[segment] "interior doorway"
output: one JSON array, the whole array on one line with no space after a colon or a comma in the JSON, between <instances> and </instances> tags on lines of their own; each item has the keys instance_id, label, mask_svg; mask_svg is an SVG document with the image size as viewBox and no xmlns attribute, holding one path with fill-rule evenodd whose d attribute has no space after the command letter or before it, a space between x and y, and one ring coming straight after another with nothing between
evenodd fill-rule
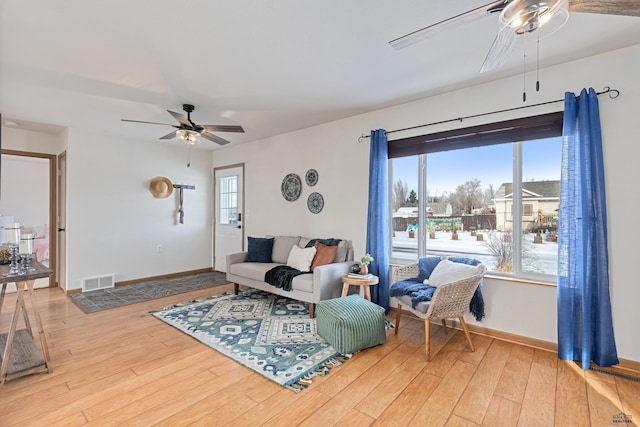
<instances>
[{"instance_id":1,"label":"interior doorway","mask_svg":"<svg viewBox=\"0 0 640 427\"><path fill-rule=\"evenodd\" d=\"M57 198L56 156L48 154L2 149L2 197L0 201L0 214L15 217L15 222L20 222L25 229L34 235L34 258L51 269L54 273L47 279L39 279L35 282L36 287L56 287L57 255L56 211Z\"/></svg>"},{"instance_id":2,"label":"interior doorway","mask_svg":"<svg viewBox=\"0 0 640 427\"><path fill-rule=\"evenodd\" d=\"M214 169L214 237L213 260L214 270L226 272L226 254L242 251L244 246L244 164L237 164Z\"/></svg>"}]
</instances>

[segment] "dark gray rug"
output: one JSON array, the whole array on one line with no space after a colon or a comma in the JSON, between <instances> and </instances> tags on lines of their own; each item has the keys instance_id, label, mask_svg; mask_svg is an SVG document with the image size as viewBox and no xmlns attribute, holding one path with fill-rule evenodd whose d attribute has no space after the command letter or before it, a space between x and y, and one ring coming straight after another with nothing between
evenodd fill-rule
<instances>
[{"instance_id":1,"label":"dark gray rug","mask_svg":"<svg viewBox=\"0 0 640 427\"><path fill-rule=\"evenodd\" d=\"M213 271L166 279L162 279L105 289L84 292L70 295L71 299L86 313L89 313L130 304L136 303L186 292L229 283L226 279L226 274L218 271Z\"/></svg>"}]
</instances>

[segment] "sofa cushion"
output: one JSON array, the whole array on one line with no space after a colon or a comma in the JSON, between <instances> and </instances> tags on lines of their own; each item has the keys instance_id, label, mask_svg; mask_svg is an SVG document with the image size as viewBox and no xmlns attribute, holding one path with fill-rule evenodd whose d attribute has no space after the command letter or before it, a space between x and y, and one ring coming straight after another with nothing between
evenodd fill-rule
<instances>
[{"instance_id":1,"label":"sofa cushion","mask_svg":"<svg viewBox=\"0 0 640 427\"><path fill-rule=\"evenodd\" d=\"M315 247L305 248L301 248L296 245L291 248L291 251L287 260L287 266L294 268L303 272L306 272L310 270L310 267L316 252Z\"/></svg>"},{"instance_id":2,"label":"sofa cushion","mask_svg":"<svg viewBox=\"0 0 640 427\"><path fill-rule=\"evenodd\" d=\"M440 261L433 270L426 283L435 287L467 278L474 275L478 272L478 267L460 263L450 261L445 259Z\"/></svg>"},{"instance_id":3,"label":"sofa cushion","mask_svg":"<svg viewBox=\"0 0 640 427\"><path fill-rule=\"evenodd\" d=\"M246 262L242 263L236 263L231 265L229 271L232 275L241 276L250 279L258 281L264 281L266 272L275 267L282 264L272 263L249 263Z\"/></svg>"},{"instance_id":4,"label":"sofa cushion","mask_svg":"<svg viewBox=\"0 0 640 427\"><path fill-rule=\"evenodd\" d=\"M271 263L274 238L266 238L248 237L248 253L245 262Z\"/></svg>"},{"instance_id":5,"label":"sofa cushion","mask_svg":"<svg viewBox=\"0 0 640 427\"><path fill-rule=\"evenodd\" d=\"M337 249L333 262L343 262L348 261L347 257L348 255L349 241L343 240L341 240L337 246Z\"/></svg>"},{"instance_id":6,"label":"sofa cushion","mask_svg":"<svg viewBox=\"0 0 640 427\"><path fill-rule=\"evenodd\" d=\"M312 263L310 268L312 272L317 266L324 265L328 264L333 262L336 253L338 249L338 246L328 246L323 244L317 241L314 245L316 252Z\"/></svg>"},{"instance_id":7,"label":"sofa cushion","mask_svg":"<svg viewBox=\"0 0 640 427\"><path fill-rule=\"evenodd\" d=\"M292 247L298 245L300 240L300 236L275 236L274 239L273 248L271 258L272 258L272 262L286 264Z\"/></svg>"},{"instance_id":8,"label":"sofa cushion","mask_svg":"<svg viewBox=\"0 0 640 427\"><path fill-rule=\"evenodd\" d=\"M432 301L419 301L415 307L413 307L413 303L410 295L402 295L400 296L394 296L398 301L402 305L408 307L412 307L416 310L422 313L426 313Z\"/></svg>"}]
</instances>

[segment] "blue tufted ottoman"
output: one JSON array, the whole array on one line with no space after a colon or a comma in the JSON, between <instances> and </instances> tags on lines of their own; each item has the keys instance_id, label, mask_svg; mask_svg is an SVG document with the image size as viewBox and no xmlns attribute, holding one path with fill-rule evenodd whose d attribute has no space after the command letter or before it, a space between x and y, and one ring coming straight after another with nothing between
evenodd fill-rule
<instances>
[{"instance_id":1,"label":"blue tufted ottoman","mask_svg":"<svg viewBox=\"0 0 640 427\"><path fill-rule=\"evenodd\" d=\"M324 300L317 303L316 311L317 321L317 333L332 345L340 354L351 354L366 348L385 343L386 339L385 320L385 309L357 295L351 295L346 297Z\"/></svg>"}]
</instances>

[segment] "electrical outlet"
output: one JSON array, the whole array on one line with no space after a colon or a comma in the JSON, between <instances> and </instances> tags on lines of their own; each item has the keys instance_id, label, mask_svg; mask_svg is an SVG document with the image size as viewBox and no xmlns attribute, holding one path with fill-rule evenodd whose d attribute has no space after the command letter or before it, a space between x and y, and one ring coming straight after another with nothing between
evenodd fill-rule
<instances>
[{"instance_id":1,"label":"electrical outlet","mask_svg":"<svg viewBox=\"0 0 640 427\"><path fill-rule=\"evenodd\" d=\"M163 245L159 244L156 247L156 253L162 253L163 251Z\"/></svg>"}]
</instances>

